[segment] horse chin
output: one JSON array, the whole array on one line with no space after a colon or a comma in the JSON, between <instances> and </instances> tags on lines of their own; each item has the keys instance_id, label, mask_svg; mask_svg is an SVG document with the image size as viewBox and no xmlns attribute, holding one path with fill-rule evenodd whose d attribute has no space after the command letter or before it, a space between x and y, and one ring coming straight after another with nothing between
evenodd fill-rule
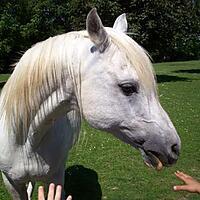
<instances>
[{"instance_id":1,"label":"horse chin","mask_svg":"<svg viewBox=\"0 0 200 200\"><path fill-rule=\"evenodd\" d=\"M143 158L145 164L149 167L156 169L158 171L162 170L163 166L163 164L158 157L151 152L149 151L145 151L144 149L140 148L139 149Z\"/></svg>"},{"instance_id":2,"label":"horse chin","mask_svg":"<svg viewBox=\"0 0 200 200\"><path fill-rule=\"evenodd\" d=\"M162 170L164 164L165 166L167 165L163 163L165 163L163 159L163 162L161 161L156 152L150 151L145 150L143 146L144 142L144 140L143 139L133 140L134 139L127 136L129 135L125 134L122 134L118 132L117 131L117 135L115 132L115 136L121 140L129 144L133 147L140 150L142 156L145 164L149 167L151 167L157 170L158 171Z\"/></svg>"}]
</instances>

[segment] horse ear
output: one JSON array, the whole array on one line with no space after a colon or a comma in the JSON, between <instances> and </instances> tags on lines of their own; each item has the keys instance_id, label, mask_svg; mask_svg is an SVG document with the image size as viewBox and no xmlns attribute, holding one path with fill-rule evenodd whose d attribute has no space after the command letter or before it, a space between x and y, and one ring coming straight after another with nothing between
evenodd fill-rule
<instances>
[{"instance_id":1,"label":"horse ear","mask_svg":"<svg viewBox=\"0 0 200 200\"><path fill-rule=\"evenodd\" d=\"M107 47L108 47L109 43L108 35L102 23L100 18L97 13L96 8L93 8L89 13L87 17L86 24L86 28L88 32L90 39L95 45L95 49L97 49L100 53L104 52Z\"/></svg>"},{"instance_id":2,"label":"horse ear","mask_svg":"<svg viewBox=\"0 0 200 200\"><path fill-rule=\"evenodd\" d=\"M126 15L124 12L122 15L118 16L116 20L115 21L114 26L113 24L113 29L117 29L115 30L125 33L127 32L128 26L127 22Z\"/></svg>"}]
</instances>

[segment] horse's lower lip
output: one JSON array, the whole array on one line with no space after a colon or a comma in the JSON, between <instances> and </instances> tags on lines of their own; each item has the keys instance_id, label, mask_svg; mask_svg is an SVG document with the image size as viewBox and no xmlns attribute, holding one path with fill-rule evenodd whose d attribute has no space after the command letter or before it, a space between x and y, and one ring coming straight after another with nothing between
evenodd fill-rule
<instances>
[{"instance_id":1,"label":"horse's lower lip","mask_svg":"<svg viewBox=\"0 0 200 200\"><path fill-rule=\"evenodd\" d=\"M155 169L159 171L160 170L163 168L163 164L158 157L151 152L149 151L145 151L144 149L140 148L139 149L143 157L144 161L145 164L149 167L155 168Z\"/></svg>"}]
</instances>

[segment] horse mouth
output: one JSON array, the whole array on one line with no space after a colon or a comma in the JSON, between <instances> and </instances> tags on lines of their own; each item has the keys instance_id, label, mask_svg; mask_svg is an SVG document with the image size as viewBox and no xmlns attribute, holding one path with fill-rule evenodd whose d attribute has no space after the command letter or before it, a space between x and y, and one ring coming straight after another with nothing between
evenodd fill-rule
<instances>
[{"instance_id":1,"label":"horse mouth","mask_svg":"<svg viewBox=\"0 0 200 200\"><path fill-rule=\"evenodd\" d=\"M145 149L139 148L140 151L143 158L145 164L149 167L156 169L158 171L162 170L163 166L163 164L156 154L155 152L147 151L143 150Z\"/></svg>"}]
</instances>

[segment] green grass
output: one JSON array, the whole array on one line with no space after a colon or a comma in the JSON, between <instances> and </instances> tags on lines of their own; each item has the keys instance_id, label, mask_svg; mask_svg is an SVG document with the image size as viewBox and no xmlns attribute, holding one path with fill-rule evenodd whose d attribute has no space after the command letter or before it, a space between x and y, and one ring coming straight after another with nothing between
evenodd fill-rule
<instances>
[{"instance_id":1,"label":"green grass","mask_svg":"<svg viewBox=\"0 0 200 200\"><path fill-rule=\"evenodd\" d=\"M10 74L0 74L0 82L4 82L5 81L9 78Z\"/></svg>"},{"instance_id":2,"label":"green grass","mask_svg":"<svg viewBox=\"0 0 200 200\"><path fill-rule=\"evenodd\" d=\"M74 176L66 176L74 184L68 186L72 190L80 191L82 194L80 199L90 200L83 195L93 194L92 200L97 200L98 195L102 193L102 199L115 200L180 200L198 200L200 196L195 194L191 194L184 192L178 192L176 193L172 191L172 186L180 183L173 174L177 170L182 170L199 179L200 181L200 150L199 146L200 142L200 61L191 61L187 62L177 62L154 64L157 76L160 100L162 105L169 114L182 140L182 148L180 158L176 165L170 168L166 168L159 173L154 170L146 167L143 163L140 153L136 150L116 139L108 133L103 133L93 129L84 123L82 129L82 133L79 141L74 147L70 153L67 167L71 166L73 170L68 168L70 174L76 172ZM10 199L1 180L0 179L0 199ZM77 165L81 165L84 167L73 167Z\"/></svg>"}]
</instances>

